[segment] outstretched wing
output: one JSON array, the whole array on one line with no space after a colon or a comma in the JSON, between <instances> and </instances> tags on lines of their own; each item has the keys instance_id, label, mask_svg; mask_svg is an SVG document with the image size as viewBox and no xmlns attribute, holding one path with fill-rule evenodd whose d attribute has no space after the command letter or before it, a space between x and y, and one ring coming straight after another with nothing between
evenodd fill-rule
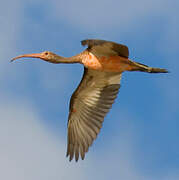
<instances>
[{"instance_id":1,"label":"outstretched wing","mask_svg":"<svg viewBox=\"0 0 179 180\"><path fill-rule=\"evenodd\" d=\"M117 96L120 86L121 74L117 73L105 72L99 72L94 70L90 70L85 68L83 77L78 87L71 97L70 104L70 110L68 122L68 140L67 155L71 161L75 155L75 158L77 162L80 154L82 159L84 159L86 153L93 142L96 138L102 126L103 121L105 116L110 109L114 101Z\"/></svg>"},{"instance_id":2,"label":"outstretched wing","mask_svg":"<svg viewBox=\"0 0 179 180\"><path fill-rule=\"evenodd\" d=\"M84 47L86 45L88 46L88 50L94 54L96 56L114 56L116 55L128 58L129 56L129 51L127 46L113 42L109 41L93 39L89 39L81 41L81 43Z\"/></svg>"}]
</instances>

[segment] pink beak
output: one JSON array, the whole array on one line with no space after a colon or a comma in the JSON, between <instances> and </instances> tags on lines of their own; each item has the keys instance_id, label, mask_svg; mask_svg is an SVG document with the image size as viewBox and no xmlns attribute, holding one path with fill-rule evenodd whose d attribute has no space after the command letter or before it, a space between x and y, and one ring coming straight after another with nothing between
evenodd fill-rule
<instances>
[{"instance_id":1,"label":"pink beak","mask_svg":"<svg viewBox=\"0 0 179 180\"><path fill-rule=\"evenodd\" d=\"M31 53L33 54L28 54L20 55L12 59L11 62L12 62L17 59L25 57L34 58L39 58L43 59L43 57L41 53Z\"/></svg>"}]
</instances>

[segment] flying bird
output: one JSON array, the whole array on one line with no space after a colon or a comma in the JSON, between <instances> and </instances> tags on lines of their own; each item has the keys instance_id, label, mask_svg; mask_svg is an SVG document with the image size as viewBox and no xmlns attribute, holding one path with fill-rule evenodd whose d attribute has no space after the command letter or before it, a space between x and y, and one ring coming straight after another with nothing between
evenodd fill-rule
<instances>
[{"instance_id":1,"label":"flying bird","mask_svg":"<svg viewBox=\"0 0 179 180\"><path fill-rule=\"evenodd\" d=\"M120 87L121 74L125 71L138 71L150 73L165 73L169 72L165 69L149 67L149 66L133 61L129 59L129 51L127 46L113 42L109 41L94 39L89 39L81 41L82 46L88 46L83 52L74 56L70 57L63 57L55 54L51 52L47 51L40 53L27 54L18 56L12 59L11 62L17 59L26 57L31 58L39 58L45 61L52 63L81 63L84 67L84 73L81 81L77 88L74 92L71 97L69 110L68 127L67 150L66 156L69 157L70 162L75 156L75 160L78 161L80 155L82 160L85 158L85 154L96 138L101 129L104 118L110 109L116 98Z\"/></svg>"}]
</instances>

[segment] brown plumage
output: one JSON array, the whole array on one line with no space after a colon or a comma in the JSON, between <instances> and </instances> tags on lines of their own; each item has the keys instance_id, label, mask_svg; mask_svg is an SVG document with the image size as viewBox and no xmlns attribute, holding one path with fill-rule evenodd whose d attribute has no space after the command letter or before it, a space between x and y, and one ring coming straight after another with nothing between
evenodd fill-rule
<instances>
[{"instance_id":1,"label":"brown plumage","mask_svg":"<svg viewBox=\"0 0 179 180\"><path fill-rule=\"evenodd\" d=\"M75 157L75 160L78 161L80 155L83 160L86 153L93 142L96 138L102 126L103 121L105 116L109 111L117 96L120 86L121 73L125 71L141 71L151 73L166 73L168 70L157 68L152 68L140 63L135 62L129 59L128 60L129 54L128 47L124 45L108 41L102 40L90 39L81 41L82 45L87 45L88 47L86 50L79 54L68 58L62 57L48 51L40 53L20 55L12 59L12 61L24 57L40 58L41 59L53 63L79 63L84 65L84 72L83 77L79 85L73 94L71 98L70 103L68 123L68 136L67 155L70 161Z\"/></svg>"}]
</instances>

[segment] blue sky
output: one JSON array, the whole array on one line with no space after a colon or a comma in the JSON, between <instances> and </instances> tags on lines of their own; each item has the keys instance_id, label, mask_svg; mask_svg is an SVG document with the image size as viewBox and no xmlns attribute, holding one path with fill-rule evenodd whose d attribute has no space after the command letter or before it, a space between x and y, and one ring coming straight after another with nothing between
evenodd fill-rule
<instances>
[{"instance_id":1,"label":"blue sky","mask_svg":"<svg viewBox=\"0 0 179 180\"><path fill-rule=\"evenodd\" d=\"M179 120L179 86L178 82L179 72L178 57L179 27L178 23L179 15L178 11L179 5L178 0L152 0L148 1L142 0L120 0L98 0L85 1L79 0L73 1L68 0L50 1L33 0L29 1L21 0L6 0L0 6L0 20L1 24L0 37L0 112L1 116L0 123L0 170L1 168L0 179L8 180L13 179L23 180L70 179L74 178L79 180L96 178L105 180L109 179L140 180L179 180ZM151 74L135 72L124 72L121 82L122 86L118 97L112 109L105 119L101 132L86 156L85 160L77 163L68 161L65 157L66 151L66 143L68 108L70 97L80 81L84 68L80 65L54 65L35 59L9 63L10 59L18 54L39 52L49 50L63 56L71 56L85 49L80 45L80 41L87 38L95 38L109 40L125 44L129 47L131 59L155 67L167 68L172 73L166 74Z\"/></svg>"}]
</instances>

